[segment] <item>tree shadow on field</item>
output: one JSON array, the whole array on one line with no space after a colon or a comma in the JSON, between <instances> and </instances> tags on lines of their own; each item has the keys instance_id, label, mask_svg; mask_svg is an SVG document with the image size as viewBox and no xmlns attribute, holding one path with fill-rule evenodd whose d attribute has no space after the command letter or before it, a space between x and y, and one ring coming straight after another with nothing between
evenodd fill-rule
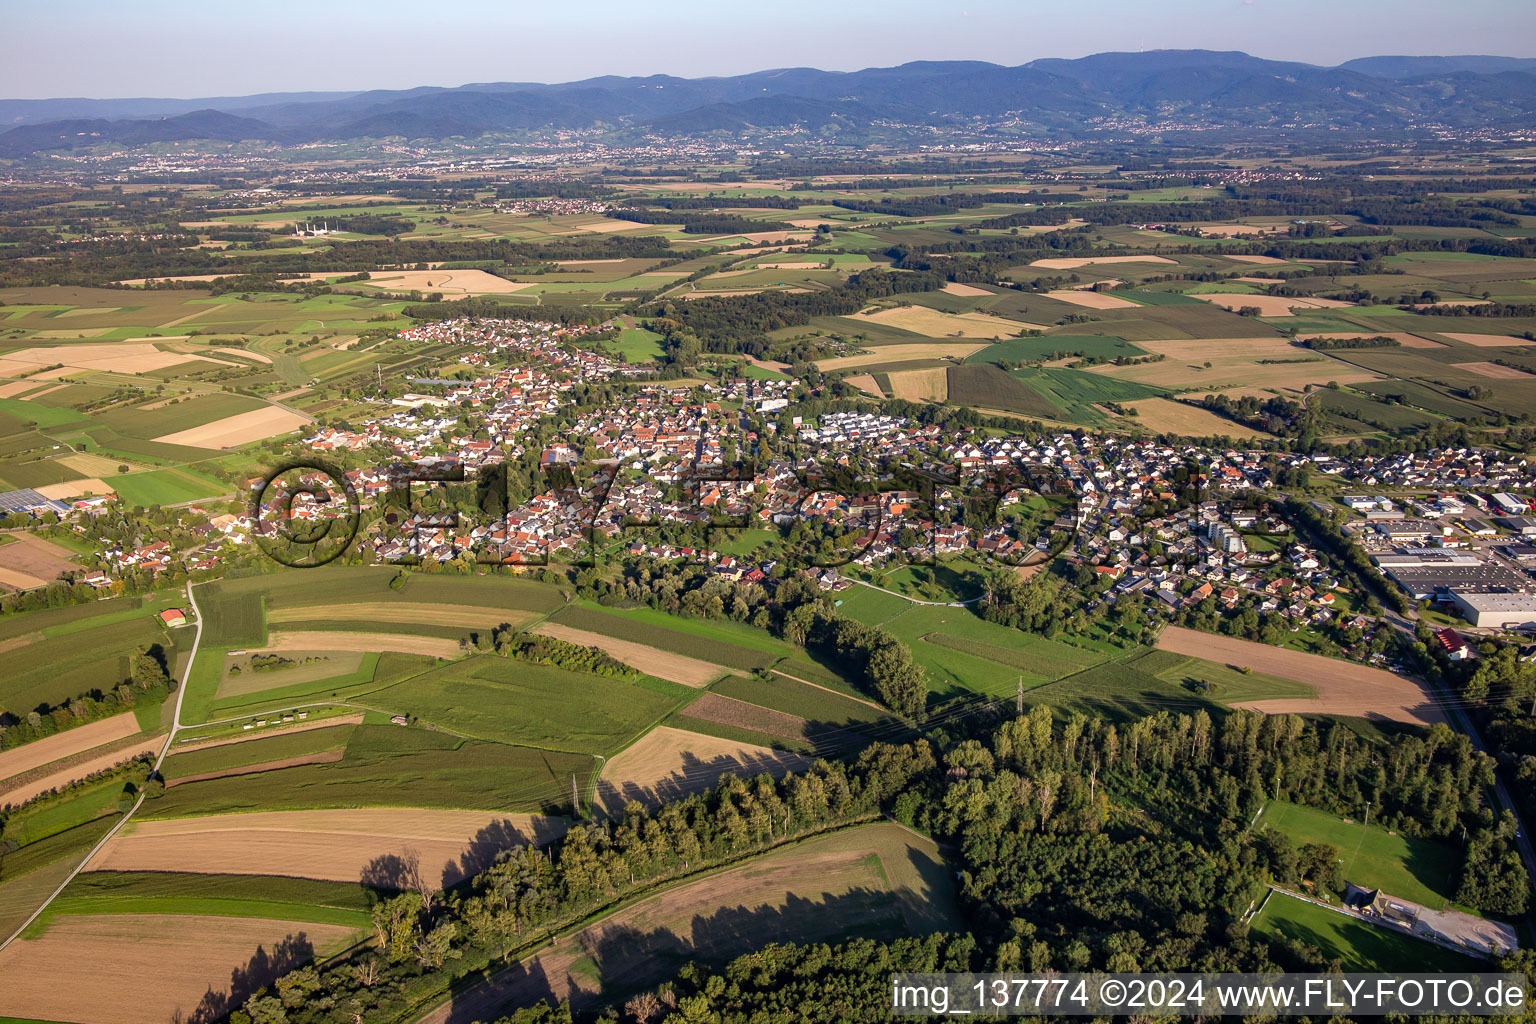
<instances>
[{"instance_id":1,"label":"tree shadow on field","mask_svg":"<svg viewBox=\"0 0 1536 1024\"><path fill-rule=\"evenodd\" d=\"M566 830L565 822L552 818L534 818L523 828L508 818L495 820L482 827L469 841L457 859L451 859L444 863L441 874L441 886L446 889L491 867L503 853L514 848L528 845L543 846L563 836Z\"/></svg>"},{"instance_id":2,"label":"tree shadow on field","mask_svg":"<svg viewBox=\"0 0 1536 1024\"><path fill-rule=\"evenodd\" d=\"M211 1024L224 1018L258 991L273 984L279 977L314 960L316 951L304 931L289 935L273 946L271 953L261 946L246 964L233 969L227 991L216 991L210 986L195 1009L185 1018L188 1024Z\"/></svg>"},{"instance_id":3,"label":"tree shadow on field","mask_svg":"<svg viewBox=\"0 0 1536 1024\"><path fill-rule=\"evenodd\" d=\"M808 767L812 758L785 751L774 751L765 754L743 752L738 754L722 754L705 760L690 752L682 753L682 766L648 787L632 781L600 779L596 788L596 801L604 813L612 817L622 816L624 805L635 801L646 807L653 807L714 788L725 775L732 774L745 781L765 772L776 777Z\"/></svg>"},{"instance_id":4,"label":"tree shadow on field","mask_svg":"<svg viewBox=\"0 0 1536 1024\"><path fill-rule=\"evenodd\" d=\"M394 853L382 854L372 859L364 868L360 877L360 884L380 894L392 894L409 890L421 890L423 882L419 854L408 848L398 854Z\"/></svg>"},{"instance_id":5,"label":"tree shadow on field","mask_svg":"<svg viewBox=\"0 0 1536 1024\"><path fill-rule=\"evenodd\" d=\"M649 931L626 924L600 925L561 943L560 961L578 964L594 963L603 988L600 993L578 987L577 978L563 969L551 975L545 963L533 958L513 965L488 984L456 995L446 1024L464 1024L493 1019L542 1001L569 1001L573 1007L612 1004L675 975L680 968L692 960L717 966L776 941L815 942L862 936L888 938L908 934L892 892L859 887L839 895L823 894L815 899L789 895L782 906L727 906L707 915L697 915L674 930L664 926ZM590 968L585 970L581 981L592 984Z\"/></svg>"}]
</instances>

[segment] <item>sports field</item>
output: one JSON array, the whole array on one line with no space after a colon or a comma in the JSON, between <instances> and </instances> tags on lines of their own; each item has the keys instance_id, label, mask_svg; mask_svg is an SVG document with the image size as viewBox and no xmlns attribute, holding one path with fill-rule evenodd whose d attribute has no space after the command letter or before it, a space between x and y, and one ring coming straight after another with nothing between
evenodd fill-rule
<instances>
[{"instance_id":1,"label":"sports field","mask_svg":"<svg viewBox=\"0 0 1536 1024\"><path fill-rule=\"evenodd\" d=\"M1276 892L1250 924L1258 936L1274 940L1283 939L1303 943L1319 950L1328 959L1338 959L1345 971L1412 972L1463 971L1485 969L1487 964L1439 947Z\"/></svg>"},{"instance_id":2,"label":"sports field","mask_svg":"<svg viewBox=\"0 0 1536 1024\"><path fill-rule=\"evenodd\" d=\"M1254 824L1255 828L1271 827L1287 835L1295 845L1324 844L1338 848L1345 879L1366 888L1381 888L1384 892L1438 909L1448 908L1460 879L1460 857L1453 847L1434 841L1403 836L1378 827L1349 821L1319 809L1272 799L1266 803Z\"/></svg>"}]
</instances>

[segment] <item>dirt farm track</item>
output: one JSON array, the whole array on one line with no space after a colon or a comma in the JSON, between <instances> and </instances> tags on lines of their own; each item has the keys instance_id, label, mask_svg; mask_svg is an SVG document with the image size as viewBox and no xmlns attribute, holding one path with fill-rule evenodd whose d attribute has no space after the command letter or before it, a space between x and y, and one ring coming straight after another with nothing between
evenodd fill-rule
<instances>
[{"instance_id":1,"label":"dirt farm track","mask_svg":"<svg viewBox=\"0 0 1536 1024\"><path fill-rule=\"evenodd\" d=\"M1416 680L1372 667L1245 640L1168 626L1157 640L1158 648L1310 684L1318 690L1317 698L1282 699L1236 702L1234 706L1273 714L1324 714L1383 719L1422 725L1444 722L1445 716L1426 687Z\"/></svg>"}]
</instances>

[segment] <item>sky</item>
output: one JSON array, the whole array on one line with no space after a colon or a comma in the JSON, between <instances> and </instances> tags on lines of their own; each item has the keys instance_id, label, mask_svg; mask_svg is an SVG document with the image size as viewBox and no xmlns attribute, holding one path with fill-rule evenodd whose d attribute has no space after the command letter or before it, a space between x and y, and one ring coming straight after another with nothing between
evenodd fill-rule
<instances>
[{"instance_id":1,"label":"sky","mask_svg":"<svg viewBox=\"0 0 1536 1024\"><path fill-rule=\"evenodd\" d=\"M923 60L977 59L1014 66L1041 57L1076 57L1109 50L1192 48L1242 50L1261 57L1331 65L1360 55L1485 53L1536 57L1536 4L1526 0L1018 0L770 0L762 4L729 0L567 0L557 3L516 0L151 0L0 0L0 24L9 43L0 66L0 97L208 97L296 91L340 91L504 81L561 82L608 74L702 77L798 66L844 71Z\"/></svg>"}]
</instances>

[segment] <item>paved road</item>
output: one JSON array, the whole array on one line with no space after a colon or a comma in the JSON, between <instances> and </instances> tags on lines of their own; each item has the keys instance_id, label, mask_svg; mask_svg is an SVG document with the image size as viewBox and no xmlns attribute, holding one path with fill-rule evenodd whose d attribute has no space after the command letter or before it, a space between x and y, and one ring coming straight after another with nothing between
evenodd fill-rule
<instances>
[{"instance_id":1,"label":"paved road","mask_svg":"<svg viewBox=\"0 0 1536 1024\"><path fill-rule=\"evenodd\" d=\"M129 821L145 800L145 793L141 790L137 800L112 829L102 838L27 920L0 944L1 952L45 912L51 904L104 847ZM161 750L154 763L154 772L158 773L163 762L175 742L177 732L182 728L180 718L191 672L197 654L203 628L203 618L193 595L193 584L188 580L186 592L188 601L196 618L194 641L183 678L178 686L172 727Z\"/></svg>"}]
</instances>

